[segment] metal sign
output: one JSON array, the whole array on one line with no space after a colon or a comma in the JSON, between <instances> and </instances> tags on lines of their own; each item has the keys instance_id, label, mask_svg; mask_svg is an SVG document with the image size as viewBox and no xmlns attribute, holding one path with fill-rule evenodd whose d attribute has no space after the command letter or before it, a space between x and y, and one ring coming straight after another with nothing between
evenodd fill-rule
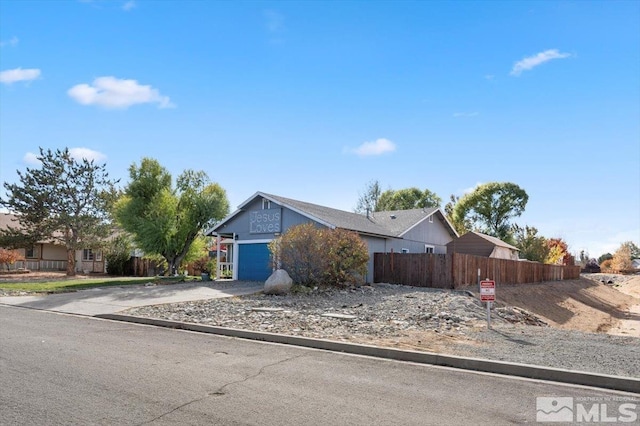
<instances>
[{"instance_id":1,"label":"metal sign","mask_svg":"<svg viewBox=\"0 0 640 426\"><path fill-rule=\"evenodd\" d=\"M480 297L482 302L495 302L495 281L491 280L484 280L480 282Z\"/></svg>"},{"instance_id":2,"label":"metal sign","mask_svg":"<svg viewBox=\"0 0 640 426\"><path fill-rule=\"evenodd\" d=\"M480 296L481 302L486 302L487 310L487 325L488 329L491 329L491 314L490 316L491 305L495 300L495 281L487 279L480 281Z\"/></svg>"}]
</instances>

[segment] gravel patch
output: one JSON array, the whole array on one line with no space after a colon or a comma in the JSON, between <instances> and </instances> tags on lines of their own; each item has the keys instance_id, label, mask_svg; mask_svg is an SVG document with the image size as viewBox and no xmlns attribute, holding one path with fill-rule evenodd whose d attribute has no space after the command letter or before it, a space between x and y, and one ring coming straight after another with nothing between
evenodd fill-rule
<instances>
[{"instance_id":1,"label":"gravel patch","mask_svg":"<svg viewBox=\"0 0 640 426\"><path fill-rule=\"evenodd\" d=\"M492 329L486 329L486 307L470 294L463 292L383 284L347 289L319 289L282 296L265 295L261 293L246 296L134 308L124 312L129 315L258 331L423 351L435 352L623 376L640 377L640 339L550 328L542 319L519 308L508 307L495 309L492 313Z\"/></svg>"}]
</instances>

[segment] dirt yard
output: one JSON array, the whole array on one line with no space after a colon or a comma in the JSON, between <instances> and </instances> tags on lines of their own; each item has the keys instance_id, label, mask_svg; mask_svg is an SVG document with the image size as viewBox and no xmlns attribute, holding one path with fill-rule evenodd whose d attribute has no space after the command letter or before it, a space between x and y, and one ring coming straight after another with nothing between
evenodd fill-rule
<instances>
[{"instance_id":1,"label":"dirt yard","mask_svg":"<svg viewBox=\"0 0 640 426\"><path fill-rule=\"evenodd\" d=\"M640 337L640 275L629 276L606 274L592 274L577 280L510 286L501 286L495 290L499 306L511 305L522 308L541 317L553 327L590 332L598 332L621 335Z\"/></svg>"},{"instance_id":2,"label":"dirt yard","mask_svg":"<svg viewBox=\"0 0 640 426\"><path fill-rule=\"evenodd\" d=\"M551 326L562 329L613 334L627 336L640 337L640 275L588 274L577 280L540 283L512 286L506 285L497 287L497 306L515 306L526 310L541 318ZM14 281L38 281L67 278L64 272L32 272L25 274L8 274L0 272L0 282ZM90 276L78 275L72 279L90 278ZM468 289L475 293L475 287Z\"/></svg>"}]
</instances>

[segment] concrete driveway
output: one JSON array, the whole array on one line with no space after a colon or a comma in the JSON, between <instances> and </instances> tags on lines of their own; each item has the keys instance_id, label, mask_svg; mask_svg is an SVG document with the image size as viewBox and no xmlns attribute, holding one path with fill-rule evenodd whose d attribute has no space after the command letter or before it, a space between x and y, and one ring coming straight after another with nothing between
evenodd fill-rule
<instances>
[{"instance_id":1,"label":"concrete driveway","mask_svg":"<svg viewBox=\"0 0 640 426\"><path fill-rule=\"evenodd\" d=\"M0 297L0 304L91 316L105 314L113 314L134 307L228 297L255 293L263 290L263 283L259 282L200 282L150 286L140 285L96 288L67 293L29 296L14 296Z\"/></svg>"}]
</instances>

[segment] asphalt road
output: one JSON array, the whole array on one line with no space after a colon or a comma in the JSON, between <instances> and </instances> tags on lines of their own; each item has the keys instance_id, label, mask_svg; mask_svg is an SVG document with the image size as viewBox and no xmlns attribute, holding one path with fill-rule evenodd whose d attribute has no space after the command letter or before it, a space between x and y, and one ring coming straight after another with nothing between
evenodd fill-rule
<instances>
[{"instance_id":1,"label":"asphalt road","mask_svg":"<svg viewBox=\"0 0 640 426\"><path fill-rule=\"evenodd\" d=\"M399 362L173 330L0 305L0 425L38 425L77 424L134 425L195 424L228 425L415 425L506 424L536 422L536 396L611 397L621 393Z\"/></svg>"}]
</instances>

